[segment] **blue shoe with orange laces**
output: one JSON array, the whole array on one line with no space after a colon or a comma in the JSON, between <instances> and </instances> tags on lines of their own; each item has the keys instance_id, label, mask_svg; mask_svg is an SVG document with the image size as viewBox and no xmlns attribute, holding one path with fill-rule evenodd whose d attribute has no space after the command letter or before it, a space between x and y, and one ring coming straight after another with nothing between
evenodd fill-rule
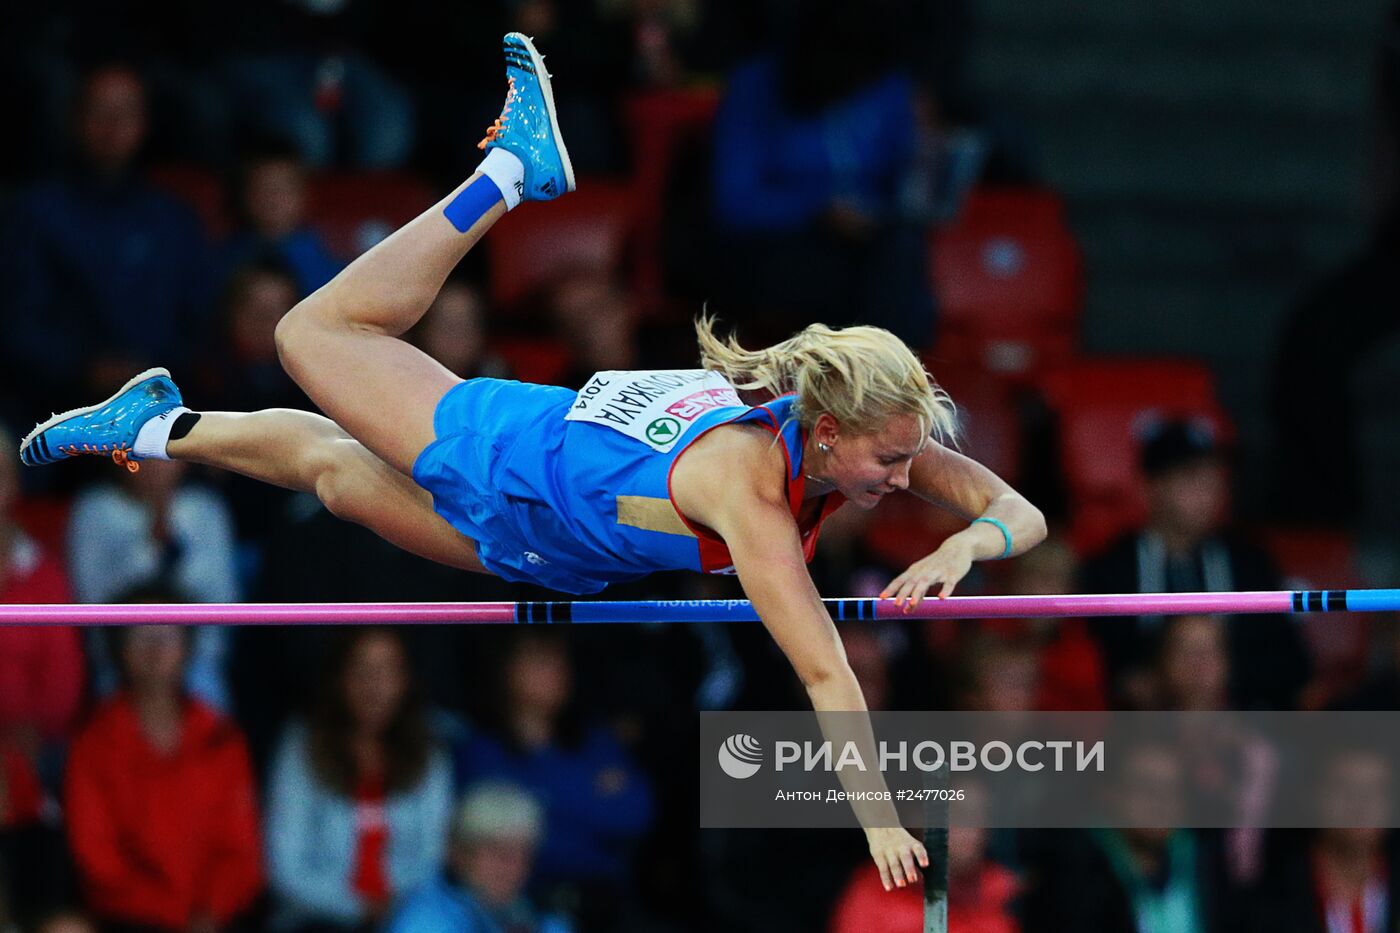
<instances>
[{"instance_id":1,"label":"blue shoe with orange laces","mask_svg":"<svg viewBox=\"0 0 1400 933\"><path fill-rule=\"evenodd\" d=\"M106 456L132 472L139 470L138 459L133 454L136 438L142 427L152 419L182 406L181 394L164 368L155 368L137 375L110 398L95 405L76 409L57 415L38 425L24 438L19 450L21 461L30 466L44 465L71 457L89 455Z\"/></svg>"},{"instance_id":2,"label":"blue shoe with orange laces","mask_svg":"<svg viewBox=\"0 0 1400 933\"><path fill-rule=\"evenodd\" d=\"M568 153L559 130L549 76L544 67L543 59L529 38L519 33L509 33L503 38L509 88L503 110L477 147L483 150L502 148L519 158L524 167L524 185L521 195L522 200L550 200L575 189L575 179Z\"/></svg>"}]
</instances>

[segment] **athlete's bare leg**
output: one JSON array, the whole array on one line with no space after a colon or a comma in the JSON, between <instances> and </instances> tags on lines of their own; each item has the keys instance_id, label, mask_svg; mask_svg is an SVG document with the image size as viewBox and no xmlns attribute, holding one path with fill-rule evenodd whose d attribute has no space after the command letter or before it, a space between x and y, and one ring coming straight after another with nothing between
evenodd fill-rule
<instances>
[{"instance_id":1,"label":"athlete's bare leg","mask_svg":"<svg viewBox=\"0 0 1400 933\"><path fill-rule=\"evenodd\" d=\"M168 442L167 451L172 458L230 470L267 483L314 494L337 516L365 526L395 545L416 554L461 569L486 573L477 557L475 543L455 529L433 510L431 495L404 474L389 466L330 420L314 413L285 409L274 409L250 413L205 412L185 437Z\"/></svg>"},{"instance_id":2,"label":"athlete's bare leg","mask_svg":"<svg viewBox=\"0 0 1400 933\"><path fill-rule=\"evenodd\" d=\"M435 439L434 413L443 396L461 380L421 351L397 338L420 320L453 268L508 208L522 200L548 200L574 189L574 177L556 120L550 82L541 57L528 38L515 32L505 37L504 48L510 90L501 116L481 144L488 153L477 174L436 205L360 257L332 281L295 307L278 326L277 338L282 364L313 401L337 424L392 467L409 476L420 452Z\"/></svg>"},{"instance_id":3,"label":"athlete's bare leg","mask_svg":"<svg viewBox=\"0 0 1400 933\"><path fill-rule=\"evenodd\" d=\"M398 338L423 316L453 268L505 211L503 202L491 209L466 233L459 232L442 214L447 202L479 176L474 176L460 189L358 258L335 279L296 306L277 327L277 342L283 365L305 392L332 420L400 473L410 475L417 456L434 439L433 414L440 400L460 379L421 350Z\"/></svg>"}]
</instances>

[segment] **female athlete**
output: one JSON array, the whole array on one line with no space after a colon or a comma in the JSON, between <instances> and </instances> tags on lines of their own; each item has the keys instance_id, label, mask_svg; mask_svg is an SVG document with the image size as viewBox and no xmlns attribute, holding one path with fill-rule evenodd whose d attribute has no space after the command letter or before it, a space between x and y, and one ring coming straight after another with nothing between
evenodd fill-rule
<instances>
[{"instance_id":1,"label":"female athlete","mask_svg":"<svg viewBox=\"0 0 1400 933\"><path fill-rule=\"evenodd\" d=\"M488 379L462 380L399 337L421 318L454 266L503 214L525 200L550 200L575 188L542 58L527 38L513 33L504 39L509 90L503 111L482 142L487 154L477 172L444 200L384 240L286 315L276 332L284 367L328 417L302 411L192 412L165 370L143 372L109 400L51 418L24 438L20 458L32 466L86 453L105 455L135 471L143 458L187 460L316 494L332 513L370 528L402 549L457 567L581 594L665 568L735 573L820 712L866 709L835 629L805 568L824 517L845 501L870 509L889 493L906 489L972 522L893 580L884 594L906 604L950 594L974 561L1021 554L1045 537L1042 514L992 472L938 442L953 434L953 405L906 346L883 329L812 326L777 346L753 352L716 337L706 318L696 324L703 370L599 373L580 391ZM913 883L928 856L889 810L863 822L885 886ZM770 400L754 407L743 404L737 392L763 392Z\"/></svg>"}]
</instances>

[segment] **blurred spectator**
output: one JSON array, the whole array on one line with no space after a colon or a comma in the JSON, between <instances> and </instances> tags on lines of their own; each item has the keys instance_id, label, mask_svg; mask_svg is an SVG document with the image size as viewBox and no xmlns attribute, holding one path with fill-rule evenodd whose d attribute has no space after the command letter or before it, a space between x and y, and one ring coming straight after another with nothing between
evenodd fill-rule
<instances>
[{"instance_id":1,"label":"blurred spectator","mask_svg":"<svg viewBox=\"0 0 1400 933\"><path fill-rule=\"evenodd\" d=\"M1153 425L1143 438L1139 459L1147 482L1148 518L1144 527L1128 534L1083 565L1079 591L1089 593L1127 593L1279 590L1283 581L1267 552L1235 533L1229 525L1229 471L1226 456L1209 427L1194 422L1168 421ZM1232 664L1231 695L1241 708L1293 709L1309 675L1309 660L1298 628L1285 616L1243 616L1231 618L1228 631L1231 657L1250 662ZM1096 620L1090 628L1105 652L1112 692L1121 699L1131 692L1129 685L1146 666L1160 617Z\"/></svg>"},{"instance_id":2,"label":"blurred spectator","mask_svg":"<svg viewBox=\"0 0 1400 933\"><path fill-rule=\"evenodd\" d=\"M1346 710L1362 710L1391 711L1400 710L1400 626L1394 626L1385 640L1377 639L1377 648L1382 648L1379 669L1357 690L1337 703L1335 707Z\"/></svg>"},{"instance_id":3,"label":"blurred spectator","mask_svg":"<svg viewBox=\"0 0 1400 933\"><path fill-rule=\"evenodd\" d=\"M75 740L68 760L65 803L70 842L88 906L113 930L225 931L252 903L263 885L254 781L243 736L235 724L181 690L189 635L183 627L155 625L110 629L123 687L99 707Z\"/></svg>"},{"instance_id":4,"label":"blurred spectator","mask_svg":"<svg viewBox=\"0 0 1400 933\"><path fill-rule=\"evenodd\" d=\"M1395 831L1379 828L1393 822L1393 775L1385 755L1364 749L1345 751L1329 763L1314 786L1321 792L1322 820L1334 826L1313 831L1298 846L1296 834L1280 834L1280 844L1275 847L1270 872L1252 900L1251 929L1273 933L1377 933L1395 929L1400 916L1400 862Z\"/></svg>"},{"instance_id":5,"label":"blurred spectator","mask_svg":"<svg viewBox=\"0 0 1400 933\"><path fill-rule=\"evenodd\" d=\"M1033 646L1008 640L989 634L981 634L968 639L963 647L958 669L963 678L957 697L959 709L983 712L1008 712L1033 710L1038 692L1040 673L1039 658Z\"/></svg>"},{"instance_id":6,"label":"blurred spectator","mask_svg":"<svg viewBox=\"0 0 1400 933\"><path fill-rule=\"evenodd\" d=\"M887 708L891 689L889 665L881 629L868 622L842 624L838 629L849 666L856 677L869 710L881 710Z\"/></svg>"},{"instance_id":7,"label":"blurred spectator","mask_svg":"<svg viewBox=\"0 0 1400 933\"><path fill-rule=\"evenodd\" d=\"M310 401L281 366L274 339L276 325L298 300L298 287L290 269L278 259L263 255L236 269L225 284L220 319L197 375L201 383L196 394L205 410L255 411L270 408L315 409ZM295 492L230 473L219 473L216 479L235 521L237 538L245 546L238 554L238 569L241 580L253 579L259 570L263 546L277 531L280 520Z\"/></svg>"},{"instance_id":8,"label":"blurred spectator","mask_svg":"<svg viewBox=\"0 0 1400 933\"><path fill-rule=\"evenodd\" d=\"M686 60L689 44L699 30L703 4L697 0L600 0L597 4L601 18L605 21L614 21L625 27L631 39L631 78L634 84L648 88L672 88L682 83L688 77Z\"/></svg>"},{"instance_id":9,"label":"blurred spectator","mask_svg":"<svg viewBox=\"0 0 1400 933\"><path fill-rule=\"evenodd\" d=\"M1270 741L1253 730L1249 723L1233 717L1202 719L1182 718L1187 778L1198 805L1208 804L1223 818L1218 825L1243 828L1226 829L1224 858L1232 879L1253 882L1261 869L1263 836L1255 827L1265 824L1275 800L1279 767L1278 754ZM1187 615L1167 618L1162 625L1151 678L1143 684L1140 708L1197 712L1229 710L1228 688L1231 672L1224 619L1207 615Z\"/></svg>"},{"instance_id":10,"label":"blurred spectator","mask_svg":"<svg viewBox=\"0 0 1400 933\"><path fill-rule=\"evenodd\" d=\"M1014 873L987 857L988 830L974 826L953 826L948 830L948 929L964 933L1016 933L1021 929L1012 906L1021 886ZM857 868L835 906L829 933L919 933L925 929L923 893L919 884L885 892L877 866L867 861ZM980 823L986 820L978 785L960 776L957 784L968 796L958 804L959 822Z\"/></svg>"},{"instance_id":11,"label":"blurred spectator","mask_svg":"<svg viewBox=\"0 0 1400 933\"><path fill-rule=\"evenodd\" d=\"M464 786L486 779L507 780L529 791L544 805L547 845L540 851L537 864L538 880L545 889L575 888L580 901L580 926L584 929L617 929L630 889L630 852L652 821L652 790L619 741L605 728L586 722L575 700L573 664L566 643L549 633L530 632L513 639L499 668L499 680L486 699L490 706L482 721L483 731L470 737L459 749L456 758L459 781Z\"/></svg>"},{"instance_id":12,"label":"blurred spectator","mask_svg":"<svg viewBox=\"0 0 1400 933\"><path fill-rule=\"evenodd\" d=\"M450 869L447 875L413 893L385 930L389 933L524 933L568 933L570 925L560 917L541 914L524 894L543 829L543 814L537 802L529 794L509 784L487 782L470 788L460 804L450 855Z\"/></svg>"},{"instance_id":13,"label":"blurred spectator","mask_svg":"<svg viewBox=\"0 0 1400 933\"><path fill-rule=\"evenodd\" d=\"M35 766L43 744L66 739L73 725L82 699L84 676L81 640L76 627L0 627L0 746L7 743ZM59 560L26 534L13 517L19 493L16 459L8 453L16 448L13 438L0 428L0 479L0 603L60 603L69 601L68 583Z\"/></svg>"},{"instance_id":14,"label":"blurred spectator","mask_svg":"<svg viewBox=\"0 0 1400 933\"><path fill-rule=\"evenodd\" d=\"M306 223L307 189L306 169L296 148L270 142L245 154L236 175L232 195L237 228L219 247L216 258L217 281L222 284L237 269L264 256L276 256L295 274L296 301L321 287L339 272L343 264L331 254L320 234Z\"/></svg>"},{"instance_id":15,"label":"blurred spectator","mask_svg":"<svg viewBox=\"0 0 1400 933\"><path fill-rule=\"evenodd\" d=\"M242 595L238 581L232 519L225 501L211 489L186 482L188 463L146 460L137 474L121 474L120 482L90 487L74 499L68 532L68 562L77 601L94 604L130 599L130 592L153 586L179 594L178 598L195 602L238 602ZM232 630L222 626L206 626L196 630L186 669L188 691L219 710L229 709L224 667ZM99 696L109 693L117 686L116 670L97 629L92 629L88 642L93 688Z\"/></svg>"},{"instance_id":16,"label":"blurred spectator","mask_svg":"<svg viewBox=\"0 0 1400 933\"><path fill-rule=\"evenodd\" d=\"M1054 833L1055 844L1045 849L1034 869L1022 914L1027 933L1093 930L1097 933L1208 933L1222 929L1222 874L1204 837L1192 831L1148 827L1170 827L1180 823L1185 793L1183 767L1172 748L1148 743L1124 752L1127 757L1112 802L1116 824L1144 827Z\"/></svg>"},{"instance_id":17,"label":"blurred spectator","mask_svg":"<svg viewBox=\"0 0 1400 933\"><path fill-rule=\"evenodd\" d=\"M406 337L461 379L482 376L509 378L508 368L504 361L489 351L485 301L478 288L459 279L450 279L440 291L424 316Z\"/></svg>"},{"instance_id":18,"label":"blurred spectator","mask_svg":"<svg viewBox=\"0 0 1400 933\"><path fill-rule=\"evenodd\" d=\"M564 385L581 387L594 373L607 370L639 369L637 333L626 295L612 277L604 273L582 272L564 277L549 290L548 304L554 328L572 351L571 369L562 381Z\"/></svg>"},{"instance_id":19,"label":"blurred spectator","mask_svg":"<svg viewBox=\"0 0 1400 933\"><path fill-rule=\"evenodd\" d=\"M268 860L270 880L275 897L273 929L305 932L368 929L386 919L396 900L438 876L444 866L452 803L451 767L447 756L433 745L419 687L411 674L401 639L394 630L377 628L352 631L339 640L321 685L321 700L307 722L290 726L274 761L268 792Z\"/></svg>"},{"instance_id":20,"label":"blurred spectator","mask_svg":"<svg viewBox=\"0 0 1400 933\"><path fill-rule=\"evenodd\" d=\"M838 326L862 322L887 327L914 347L926 346L932 338L933 303L925 259L925 230L900 218L896 196L913 157L916 119L914 86L890 52L886 7L898 5L891 0L878 0L853 18L847 5L833 0L804 4L781 51L738 68L729 77L714 133L714 212L721 239L714 258L720 269L716 306L721 313L767 312L778 330L789 330L815 320Z\"/></svg>"},{"instance_id":21,"label":"blurred spectator","mask_svg":"<svg viewBox=\"0 0 1400 933\"><path fill-rule=\"evenodd\" d=\"M370 0L251 0L240 5L226 25L226 42L233 50L222 69L239 125L250 126L259 134L293 141L307 164L317 168L341 163L360 169L396 168L412 154L416 122L414 101L391 75L359 50L370 44L377 14Z\"/></svg>"},{"instance_id":22,"label":"blurred spectator","mask_svg":"<svg viewBox=\"0 0 1400 933\"><path fill-rule=\"evenodd\" d=\"M1137 708L1154 708L1154 702L1163 709L1182 710L1221 710L1229 708L1228 687L1230 668L1224 623L1219 617L1204 615L1186 615L1168 618L1162 623L1155 670L1155 697L1142 696Z\"/></svg>"},{"instance_id":23,"label":"blurred spectator","mask_svg":"<svg viewBox=\"0 0 1400 933\"><path fill-rule=\"evenodd\" d=\"M131 69L107 65L91 72L83 84L76 117L77 163L68 173L18 194L0 231L0 277L7 283L0 311L0 347L17 385L23 385L35 404L64 407L65 401L110 391L134 373L150 365L178 366L186 360L202 333L208 296L205 239L194 214L184 205L145 184L135 166L147 127L144 83Z\"/></svg>"},{"instance_id":24,"label":"blurred spectator","mask_svg":"<svg viewBox=\"0 0 1400 933\"><path fill-rule=\"evenodd\" d=\"M200 392L204 409L251 411L279 407L313 409L311 402L280 365L274 337L277 322L298 302L298 287L291 268L269 254L261 254L234 270L225 283L220 322L206 355L207 360L200 373L205 383Z\"/></svg>"}]
</instances>

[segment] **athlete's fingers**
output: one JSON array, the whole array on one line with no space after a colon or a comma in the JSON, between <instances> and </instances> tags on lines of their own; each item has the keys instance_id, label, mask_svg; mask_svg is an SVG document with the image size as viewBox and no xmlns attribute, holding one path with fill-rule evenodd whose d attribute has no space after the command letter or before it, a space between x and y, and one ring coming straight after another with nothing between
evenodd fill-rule
<instances>
[{"instance_id":1,"label":"athlete's fingers","mask_svg":"<svg viewBox=\"0 0 1400 933\"><path fill-rule=\"evenodd\" d=\"M912 605L916 606L920 605L924 597L932 586L937 583L937 577L925 578L927 579L915 586L911 593L912 599Z\"/></svg>"},{"instance_id":2,"label":"athlete's fingers","mask_svg":"<svg viewBox=\"0 0 1400 933\"><path fill-rule=\"evenodd\" d=\"M906 880L911 884L916 883L919 878L919 874L915 865L915 858L911 847L907 847L901 846L899 854L901 864Z\"/></svg>"},{"instance_id":3,"label":"athlete's fingers","mask_svg":"<svg viewBox=\"0 0 1400 933\"><path fill-rule=\"evenodd\" d=\"M889 869L885 862L883 850L872 854L880 875L881 883L886 891L892 890L892 883Z\"/></svg>"},{"instance_id":4,"label":"athlete's fingers","mask_svg":"<svg viewBox=\"0 0 1400 933\"><path fill-rule=\"evenodd\" d=\"M880 599L885 599L892 598L902 584L907 574L907 571L902 573L888 583L882 590L880 594Z\"/></svg>"},{"instance_id":5,"label":"athlete's fingers","mask_svg":"<svg viewBox=\"0 0 1400 933\"><path fill-rule=\"evenodd\" d=\"M928 853L924 845L916 840L914 845L914 849L919 865L923 868L927 868L929 863Z\"/></svg>"}]
</instances>

